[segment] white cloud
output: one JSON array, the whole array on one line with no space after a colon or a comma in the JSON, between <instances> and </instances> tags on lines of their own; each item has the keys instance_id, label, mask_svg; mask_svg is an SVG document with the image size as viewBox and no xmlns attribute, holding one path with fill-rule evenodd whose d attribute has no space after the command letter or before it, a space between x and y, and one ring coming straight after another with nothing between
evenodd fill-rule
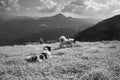
<instances>
[{"instance_id":1,"label":"white cloud","mask_svg":"<svg viewBox=\"0 0 120 80\"><path fill-rule=\"evenodd\" d=\"M85 1L84 3L86 6L87 11L88 9L92 9L96 11L98 11L104 8L105 9L109 9L109 6L105 4L95 2L94 0L88 0L90 1Z\"/></svg>"},{"instance_id":2,"label":"white cloud","mask_svg":"<svg viewBox=\"0 0 120 80\"><path fill-rule=\"evenodd\" d=\"M23 2L20 2L20 0L2 0L0 2L0 10L3 11L1 10L12 11L21 11L24 6L24 10L28 11L29 9L29 13L31 10L31 13L35 11L37 12L35 13L39 13L40 11L41 15L43 13L49 14L47 13L56 13L60 12L73 14L77 15L76 14L81 16L81 15L90 17L101 16L106 16L118 14L120 13L120 0L39 0L35 1L35 2L34 4L34 0L27 0L25 3L25 0L21 0ZM18 3L19 2L19 5Z\"/></svg>"},{"instance_id":3,"label":"white cloud","mask_svg":"<svg viewBox=\"0 0 120 80\"><path fill-rule=\"evenodd\" d=\"M51 9L52 8L56 6L57 4L57 3L51 0L40 0L41 3L43 3L42 7L45 8Z\"/></svg>"},{"instance_id":4,"label":"white cloud","mask_svg":"<svg viewBox=\"0 0 120 80\"><path fill-rule=\"evenodd\" d=\"M94 0L87 0L83 3L87 6L86 9L90 9L90 8L97 11L102 10L106 10L104 9L108 10L112 10L116 8L120 8L120 1L118 0L105 0L104 5L103 3L99 3Z\"/></svg>"},{"instance_id":5,"label":"white cloud","mask_svg":"<svg viewBox=\"0 0 120 80\"><path fill-rule=\"evenodd\" d=\"M61 12L65 7L71 3L71 1L67 1L69 2L63 3L58 4L56 8L56 12Z\"/></svg>"},{"instance_id":6,"label":"white cloud","mask_svg":"<svg viewBox=\"0 0 120 80\"><path fill-rule=\"evenodd\" d=\"M112 13L113 15L117 15L120 14L120 9L115 9L117 10L113 10Z\"/></svg>"},{"instance_id":7,"label":"white cloud","mask_svg":"<svg viewBox=\"0 0 120 80\"><path fill-rule=\"evenodd\" d=\"M8 2L2 1L0 1L1 8L0 6L1 9L0 10L7 11L13 11L11 10L19 11L20 7L20 5L18 3L19 0L8 0Z\"/></svg>"},{"instance_id":8,"label":"white cloud","mask_svg":"<svg viewBox=\"0 0 120 80\"><path fill-rule=\"evenodd\" d=\"M39 10L44 9L42 7L38 6L34 8L38 9L36 10Z\"/></svg>"},{"instance_id":9,"label":"white cloud","mask_svg":"<svg viewBox=\"0 0 120 80\"><path fill-rule=\"evenodd\" d=\"M6 2L4 1L0 1L0 6L6 6Z\"/></svg>"},{"instance_id":10,"label":"white cloud","mask_svg":"<svg viewBox=\"0 0 120 80\"><path fill-rule=\"evenodd\" d=\"M114 15L113 12L114 10L119 9L120 9L120 1L118 0L104 0L104 3L103 0L101 2L98 0L86 0L83 4L86 6L85 9L82 10L82 13L87 16L105 16L103 17L107 16L106 17L113 15Z\"/></svg>"},{"instance_id":11,"label":"white cloud","mask_svg":"<svg viewBox=\"0 0 120 80\"><path fill-rule=\"evenodd\" d=\"M41 12L42 13L51 13L55 11L55 6L56 8L57 3L51 0L40 0L40 5L34 8L37 10Z\"/></svg>"},{"instance_id":12,"label":"white cloud","mask_svg":"<svg viewBox=\"0 0 120 80\"><path fill-rule=\"evenodd\" d=\"M9 0L8 5L9 8L10 6L11 10L14 10L19 11L20 7L20 5L18 3L19 0Z\"/></svg>"},{"instance_id":13,"label":"white cloud","mask_svg":"<svg viewBox=\"0 0 120 80\"><path fill-rule=\"evenodd\" d=\"M9 7L5 7L4 10L8 11L12 11L13 10Z\"/></svg>"},{"instance_id":14,"label":"white cloud","mask_svg":"<svg viewBox=\"0 0 120 80\"><path fill-rule=\"evenodd\" d=\"M30 8L25 8L26 10L30 10Z\"/></svg>"},{"instance_id":15,"label":"white cloud","mask_svg":"<svg viewBox=\"0 0 120 80\"><path fill-rule=\"evenodd\" d=\"M60 12L68 5L73 1L76 1L74 0L40 0L40 4L42 5L35 7L42 12L42 11L45 12L43 11L47 12L53 12L51 11L56 12ZM48 10L49 11L47 11L47 10Z\"/></svg>"},{"instance_id":16,"label":"white cloud","mask_svg":"<svg viewBox=\"0 0 120 80\"><path fill-rule=\"evenodd\" d=\"M115 9L117 10L112 11L112 13L120 13L120 9Z\"/></svg>"}]
</instances>

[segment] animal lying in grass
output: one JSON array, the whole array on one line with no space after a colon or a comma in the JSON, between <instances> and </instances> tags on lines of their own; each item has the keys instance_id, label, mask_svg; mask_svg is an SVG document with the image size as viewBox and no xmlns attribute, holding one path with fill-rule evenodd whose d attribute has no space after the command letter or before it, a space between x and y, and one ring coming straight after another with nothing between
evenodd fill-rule
<instances>
[{"instance_id":1,"label":"animal lying in grass","mask_svg":"<svg viewBox=\"0 0 120 80\"><path fill-rule=\"evenodd\" d=\"M72 47L72 43L74 43L75 45L76 41L76 40L72 38L67 39L65 36L61 36L59 39L60 43L59 47L61 48L65 45L68 47Z\"/></svg>"},{"instance_id":2,"label":"animal lying in grass","mask_svg":"<svg viewBox=\"0 0 120 80\"><path fill-rule=\"evenodd\" d=\"M38 55L28 56L26 57L26 61L30 62L34 62L41 61L48 59L50 57L52 57L51 52L51 47L50 46L46 46L43 48L43 52Z\"/></svg>"}]
</instances>

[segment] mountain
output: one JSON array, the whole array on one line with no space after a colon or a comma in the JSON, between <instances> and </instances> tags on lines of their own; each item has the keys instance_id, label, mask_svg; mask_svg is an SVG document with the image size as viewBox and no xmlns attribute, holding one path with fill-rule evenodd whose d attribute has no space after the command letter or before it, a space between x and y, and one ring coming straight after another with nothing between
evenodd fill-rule
<instances>
[{"instance_id":1,"label":"mountain","mask_svg":"<svg viewBox=\"0 0 120 80\"><path fill-rule=\"evenodd\" d=\"M96 24L94 23L95 24L82 20L84 19L78 19L70 17L67 17L62 14L59 14L49 17L36 18L26 17L22 16L24 17L12 17L12 19L8 19L3 22L0 23L0 45L9 44L13 44L29 42L34 41L32 42L37 41L39 41L39 38L42 37L44 38L42 39L46 41L49 40L54 40L58 39L61 35L65 35L65 36L69 37L76 33L77 32L78 32L87 28L90 26Z\"/></svg>"},{"instance_id":2,"label":"mountain","mask_svg":"<svg viewBox=\"0 0 120 80\"><path fill-rule=\"evenodd\" d=\"M78 33L74 35L74 38L80 41L94 41L109 40L120 40L120 15L116 15L116 16L106 19L91 27L84 30L85 31L78 32Z\"/></svg>"}]
</instances>

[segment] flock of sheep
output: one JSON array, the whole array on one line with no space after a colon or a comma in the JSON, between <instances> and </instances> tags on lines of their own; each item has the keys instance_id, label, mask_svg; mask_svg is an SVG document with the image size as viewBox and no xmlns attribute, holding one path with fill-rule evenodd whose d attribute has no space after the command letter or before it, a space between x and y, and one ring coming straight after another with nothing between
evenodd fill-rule
<instances>
[{"instance_id":1,"label":"flock of sheep","mask_svg":"<svg viewBox=\"0 0 120 80\"><path fill-rule=\"evenodd\" d=\"M50 46L46 46L43 48L43 52L38 55L31 56L27 56L26 59L28 62L32 62L41 61L45 60L51 57L52 57L51 51L51 47ZM60 42L59 47L59 48L63 48L64 46L68 47L72 47L73 42L75 45L76 41L76 40L72 38L67 39L65 36L61 36L59 39Z\"/></svg>"}]
</instances>

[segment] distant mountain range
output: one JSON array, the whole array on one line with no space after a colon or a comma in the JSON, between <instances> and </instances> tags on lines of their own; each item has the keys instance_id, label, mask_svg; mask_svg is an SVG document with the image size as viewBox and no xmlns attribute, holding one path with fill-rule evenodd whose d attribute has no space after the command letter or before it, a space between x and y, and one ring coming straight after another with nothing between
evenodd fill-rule
<instances>
[{"instance_id":1,"label":"distant mountain range","mask_svg":"<svg viewBox=\"0 0 120 80\"><path fill-rule=\"evenodd\" d=\"M40 37L42 37L44 41L52 40L56 40L62 35L64 35L68 37L73 36L73 34L78 33L76 32L82 31L91 26L92 26L98 22L97 20L93 19L81 19L77 18L67 17L62 14L58 14L50 17L34 18L24 16L22 17L14 17L7 19L0 19L0 45L15 44L20 44L28 42L32 42L39 41Z\"/></svg>"},{"instance_id":2,"label":"distant mountain range","mask_svg":"<svg viewBox=\"0 0 120 80\"><path fill-rule=\"evenodd\" d=\"M94 41L109 40L120 40L120 15L117 15L115 16L102 21L95 25L91 27L86 29L86 30L78 32L78 33L74 35L74 38L80 41Z\"/></svg>"}]
</instances>

